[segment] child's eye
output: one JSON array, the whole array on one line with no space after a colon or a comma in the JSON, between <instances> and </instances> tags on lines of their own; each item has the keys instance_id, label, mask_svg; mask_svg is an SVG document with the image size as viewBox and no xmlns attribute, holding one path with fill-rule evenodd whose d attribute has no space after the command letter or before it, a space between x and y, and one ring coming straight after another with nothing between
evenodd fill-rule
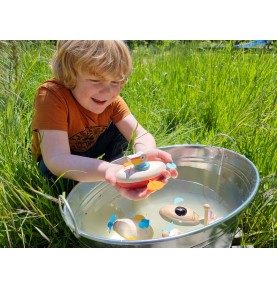
<instances>
[{"instance_id":1,"label":"child's eye","mask_svg":"<svg viewBox=\"0 0 277 288\"><path fill-rule=\"evenodd\" d=\"M115 86L116 86L120 85L120 81L112 81L111 84Z\"/></svg>"},{"instance_id":2,"label":"child's eye","mask_svg":"<svg viewBox=\"0 0 277 288\"><path fill-rule=\"evenodd\" d=\"M94 84L97 84L101 82L98 80L90 79L90 82Z\"/></svg>"}]
</instances>

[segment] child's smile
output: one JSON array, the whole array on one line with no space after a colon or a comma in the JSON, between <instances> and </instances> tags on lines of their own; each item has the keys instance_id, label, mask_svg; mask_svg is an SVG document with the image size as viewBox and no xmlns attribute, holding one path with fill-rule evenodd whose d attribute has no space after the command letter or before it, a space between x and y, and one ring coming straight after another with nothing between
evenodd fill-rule
<instances>
[{"instance_id":1,"label":"child's smile","mask_svg":"<svg viewBox=\"0 0 277 288\"><path fill-rule=\"evenodd\" d=\"M92 101L99 105L103 105L107 102L104 100L103 101L93 98L90 99L94 100Z\"/></svg>"}]
</instances>

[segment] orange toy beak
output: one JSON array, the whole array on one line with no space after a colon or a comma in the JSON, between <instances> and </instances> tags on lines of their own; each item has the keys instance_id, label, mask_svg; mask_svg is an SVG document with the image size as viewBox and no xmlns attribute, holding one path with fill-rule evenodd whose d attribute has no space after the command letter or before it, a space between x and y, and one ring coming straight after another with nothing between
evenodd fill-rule
<instances>
[{"instance_id":1,"label":"orange toy beak","mask_svg":"<svg viewBox=\"0 0 277 288\"><path fill-rule=\"evenodd\" d=\"M136 153L138 154L132 154L134 155L127 156L128 160L134 165L136 166L141 164L145 162L147 159L146 155L144 153L140 152Z\"/></svg>"},{"instance_id":2,"label":"orange toy beak","mask_svg":"<svg viewBox=\"0 0 277 288\"><path fill-rule=\"evenodd\" d=\"M147 186L147 189L151 191L154 191L159 190L163 188L165 184L163 182L159 181L153 181L149 180L149 182Z\"/></svg>"}]
</instances>

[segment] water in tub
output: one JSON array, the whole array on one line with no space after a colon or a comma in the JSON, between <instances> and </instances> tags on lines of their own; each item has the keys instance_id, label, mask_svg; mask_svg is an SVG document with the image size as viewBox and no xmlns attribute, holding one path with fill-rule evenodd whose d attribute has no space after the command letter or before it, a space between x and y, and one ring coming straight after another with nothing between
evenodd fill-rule
<instances>
[{"instance_id":1,"label":"water in tub","mask_svg":"<svg viewBox=\"0 0 277 288\"><path fill-rule=\"evenodd\" d=\"M217 219L226 216L230 211L222 202L219 195L212 190L200 184L183 180L174 179L173 181L169 180L168 184L161 190L157 191L144 200L138 201L133 201L120 197L116 191L112 192L110 191L112 196L109 200L99 194L98 200L92 199L78 218L81 230L90 235L97 237L119 240L125 240L121 236L112 229L109 230L107 225L112 215L115 214L117 219L124 218L132 218L136 215L142 215L149 220L154 232L153 238L162 238L162 231L169 227L177 228L182 233L184 233L203 227L204 211L203 204L209 204ZM182 200L178 205L188 208L196 212L200 218L200 223L196 225L174 225L162 218L159 213L160 208L167 205L174 205L175 199ZM108 189L115 189L111 187Z\"/></svg>"}]
</instances>

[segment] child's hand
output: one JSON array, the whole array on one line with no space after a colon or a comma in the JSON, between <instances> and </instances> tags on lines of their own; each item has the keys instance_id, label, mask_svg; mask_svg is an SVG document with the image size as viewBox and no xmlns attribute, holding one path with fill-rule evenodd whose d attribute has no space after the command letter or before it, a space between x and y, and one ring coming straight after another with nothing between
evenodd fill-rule
<instances>
[{"instance_id":1,"label":"child's hand","mask_svg":"<svg viewBox=\"0 0 277 288\"><path fill-rule=\"evenodd\" d=\"M136 201L146 199L153 191L148 190L147 187L148 186L137 188L132 189L124 188L121 187L117 185L116 184L115 188L119 193L121 196L130 200Z\"/></svg>"},{"instance_id":2,"label":"child's hand","mask_svg":"<svg viewBox=\"0 0 277 288\"><path fill-rule=\"evenodd\" d=\"M159 149L154 149L147 151L146 156L147 154L148 159L153 161L156 160L163 161L166 165L167 163L168 170L162 172L163 175L166 179L171 178L177 178L178 176L178 171L176 170L176 166L173 162L172 156L167 152Z\"/></svg>"},{"instance_id":3,"label":"child's hand","mask_svg":"<svg viewBox=\"0 0 277 288\"><path fill-rule=\"evenodd\" d=\"M117 185L113 186L116 188L121 195L121 196L126 198L130 200L134 200L134 201L146 199L148 197L157 190L149 190L147 186L142 187L138 188L132 188L134 189L127 188L123 188ZM165 184L167 184L169 178L176 178L178 175L178 173L176 169L172 169L170 170L166 170L161 173L161 179L158 180L162 182Z\"/></svg>"},{"instance_id":4,"label":"child's hand","mask_svg":"<svg viewBox=\"0 0 277 288\"><path fill-rule=\"evenodd\" d=\"M158 160L156 161L161 161L165 163L173 162L172 157L168 152L158 149L152 149L145 152L144 152L147 156L147 158L150 162L151 160L153 161Z\"/></svg>"},{"instance_id":5,"label":"child's hand","mask_svg":"<svg viewBox=\"0 0 277 288\"><path fill-rule=\"evenodd\" d=\"M120 170L124 168L124 166L122 165L111 163L110 162L107 171L106 169L105 177L106 181L110 183L112 185L116 185L116 173Z\"/></svg>"},{"instance_id":6,"label":"child's hand","mask_svg":"<svg viewBox=\"0 0 277 288\"><path fill-rule=\"evenodd\" d=\"M121 165L110 163L109 167L106 171L105 177L107 181L117 189L121 196L126 198L130 200L141 200L145 199L154 192L157 190L148 190L147 186L136 188L123 188L116 184L116 178L115 176L118 171L124 167ZM172 163L172 158L170 154L164 151L157 149L153 149L146 152L148 161L161 161L166 163ZM159 179L162 183L167 184L169 178L177 178L178 174L177 170L173 167L161 172L161 179Z\"/></svg>"}]
</instances>

